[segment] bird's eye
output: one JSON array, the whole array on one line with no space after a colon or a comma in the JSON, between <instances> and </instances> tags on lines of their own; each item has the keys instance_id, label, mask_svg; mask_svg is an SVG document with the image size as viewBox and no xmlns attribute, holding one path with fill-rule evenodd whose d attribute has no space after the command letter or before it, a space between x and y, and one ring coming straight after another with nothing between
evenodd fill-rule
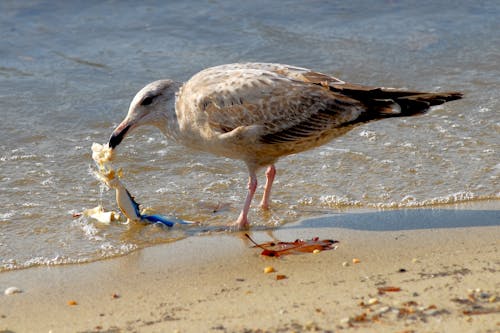
<instances>
[{"instance_id":1,"label":"bird's eye","mask_svg":"<svg viewBox=\"0 0 500 333\"><path fill-rule=\"evenodd\" d=\"M144 106L149 105L153 102L154 97L150 96L149 96L145 98L141 101L140 105Z\"/></svg>"}]
</instances>

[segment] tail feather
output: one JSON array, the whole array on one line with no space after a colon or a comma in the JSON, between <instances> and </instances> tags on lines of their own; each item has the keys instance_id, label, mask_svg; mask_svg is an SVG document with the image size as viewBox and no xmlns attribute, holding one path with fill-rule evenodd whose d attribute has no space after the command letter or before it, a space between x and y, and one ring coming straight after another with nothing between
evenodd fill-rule
<instances>
[{"instance_id":1,"label":"tail feather","mask_svg":"<svg viewBox=\"0 0 500 333\"><path fill-rule=\"evenodd\" d=\"M399 104L402 110L403 116L409 116L421 113L424 113L432 106L440 105L449 101L456 100L462 98L463 94L458 92L444 92L442 93L423 93L404 96L399 97L395 99L395 102Z\"/></svg>"},{"instance_id":2,"label":"tail feather","mask_svg":"<svg viewBox=\"0 0 500 333\"><path fill-rule=\"evenodd\" d=\"M400 89L386 88L376 88L351 84L330 84L329 89L333 91L338 92L362 102L367 107L368 112L365 116L368 120L389 117L401 117L417 115L427 112L430 107L438 105L462 98L463 94L459 92L438 92L434 93L414 91L408 91Z\"/></svg>"}]
</instances>

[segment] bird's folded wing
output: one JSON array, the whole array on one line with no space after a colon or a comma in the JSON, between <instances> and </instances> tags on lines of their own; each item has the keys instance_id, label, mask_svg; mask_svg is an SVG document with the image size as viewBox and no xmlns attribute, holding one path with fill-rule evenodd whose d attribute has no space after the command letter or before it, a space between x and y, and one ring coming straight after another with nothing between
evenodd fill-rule
<instances>
[{"instance_id":1,"label":"bird's folded wing","mask_svg":"<svg viewBox=\"0 0 500 333\"><path fill-rule=\"evenodd\" d=\"M206 114L210 127L215 131L221 133L228 133L240 127L253 127L258 126L260 129L257 141L268 143L276 143L301 140L305 138L319 135L323 132L334 127L339 127L356 119L363 111L363 105L354 99L331 91L326 87L314 83L306 82L286 76L282 73L269 72L265 75L247 78L244 83L231 85L231 89L222 93L214 91L203 99L201 107Z\"/></svg>"}]
</instances>

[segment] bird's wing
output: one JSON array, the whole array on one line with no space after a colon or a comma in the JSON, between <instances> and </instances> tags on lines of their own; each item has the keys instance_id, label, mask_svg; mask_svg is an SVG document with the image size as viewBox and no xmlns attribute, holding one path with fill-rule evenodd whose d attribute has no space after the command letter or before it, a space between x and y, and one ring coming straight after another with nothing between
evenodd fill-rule
<instances>
[{"instance_id":1,"label":"bird's wing","mask_svg":"<svg viewBox=\"0 0 500 333\"><path fill-rule=\"evenodd\" d=\"M294 66L282 64L270 63L249 63L240 65L248 68L257 68L266 70L294 80L301 81L305 83L309 83L321 85L326 87L326 86L335 84L336 85L341 85L345 84L345 82L337 78L330 75L310 70L310 69Z\"/></svg>"},{"instance_id":2,"label":"bird's wing","mask_svg":"<svg viewBox=\"0 0 500 333\"><path fill-rule=\"evenodd\" d=\"M198 101L198 109L206 114L209 126L214 132L225 133L246 127L258 128L257 135L256 140L265 143L274 143L296 141L309 137L317 136L330 129L352 123L364 110L363 105L356 100L338 93L330 91L327 86L328 80L340 83L341 81L323 74L292 67L282 66L277 68L226 68L209 74L204 82L206 93ZM325 81L325 85L316 83Z\"/></svg>"}]
</instances>

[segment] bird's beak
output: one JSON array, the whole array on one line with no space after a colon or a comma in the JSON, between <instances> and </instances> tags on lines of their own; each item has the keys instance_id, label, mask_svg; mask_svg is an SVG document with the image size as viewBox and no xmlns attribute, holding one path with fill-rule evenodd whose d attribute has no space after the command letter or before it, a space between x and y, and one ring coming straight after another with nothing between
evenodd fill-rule
<instances>
[{"instance_id":1,"label":"bird's beak","mask_svg":"<svg viewBox=\"0 0 500 333\"><path fill-rule=\"evenodd\" d=\"M111 149L113 149L120 144L132 126L128 119L125 119L112 133L108 144Z\"/></svg>"}]
</instances>

